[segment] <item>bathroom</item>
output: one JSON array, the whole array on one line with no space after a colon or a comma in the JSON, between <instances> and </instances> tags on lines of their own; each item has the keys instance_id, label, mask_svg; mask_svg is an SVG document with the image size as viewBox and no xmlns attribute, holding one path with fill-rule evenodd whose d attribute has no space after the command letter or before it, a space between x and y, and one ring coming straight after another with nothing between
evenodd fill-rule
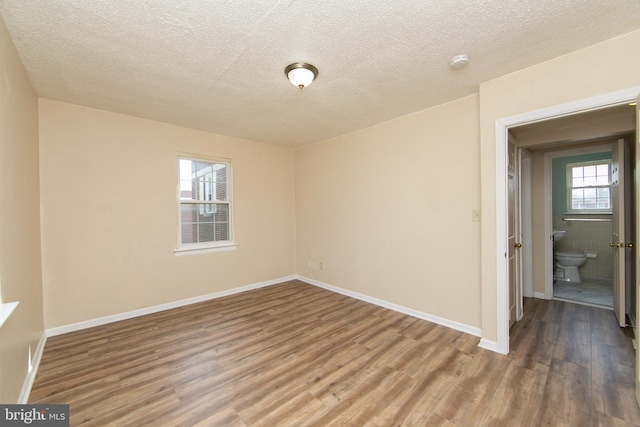
<instances>
[{"instance_id":1,"label":"bathroom","mask_svg":"<svg viewBox=\"0 0 640 427\"><path fill-rule=\"evenodd\" d=\"M554 233L554 256L553 295L555 299L566 300L594 306L613 307L613 252L609 244L611 240L613 228L610 196L611 150L593 153L556 157L552 159L552 221Z\"/></svg>"}]
</instances>

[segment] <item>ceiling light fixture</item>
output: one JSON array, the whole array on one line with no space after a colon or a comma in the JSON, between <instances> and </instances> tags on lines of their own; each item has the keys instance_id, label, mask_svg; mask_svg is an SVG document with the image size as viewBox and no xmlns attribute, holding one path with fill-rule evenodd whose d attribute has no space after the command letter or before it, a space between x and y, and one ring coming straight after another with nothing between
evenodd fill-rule
<instances>
[{"instance_id":1,"label":"ceiling light fixture","mask_svg":"<svg viewBox=\"0 0 640 427\"><path fill-rule=\"evenodd\" d=\"M307 63L292 63L285 68L284 72L287 77L293 85L301 89L301 90L310 85L318 75L318 69L312 65Z\"/></svg>"},{"instance_id":2,"label":"ceiling light fixture","mask_svg":"<svg viewBox=\"0 0 640 427\"><path fill-rule=\"evenodd\" d=\"M469 58L467 54L460 54L451 58L449 64L451 70L458 70L463 68L468 65L469 61Z\"/></svg>"}]
</instances>

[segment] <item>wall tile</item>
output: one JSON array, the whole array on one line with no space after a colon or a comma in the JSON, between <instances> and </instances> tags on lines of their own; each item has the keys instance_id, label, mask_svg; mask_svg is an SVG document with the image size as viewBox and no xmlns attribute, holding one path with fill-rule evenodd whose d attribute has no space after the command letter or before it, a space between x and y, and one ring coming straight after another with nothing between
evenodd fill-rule
<instances>
[{"instance_id":1,"label":"wall tile","mask_svg":"<svg viewBox=\"0 0 640 427\"><path fill-rule=\"evenodd\" d=\"M587 261L580 269L582 277L593 278L607 278L609 279L613 277L613 250L609 245L612 235L612 222L563 221L564 218L570 215L553 215L553 228L556 230L566 230L568 234L556 244L556 250L562 252L569 252L582 253L585 251L597 251L598 254L596 259L587 259ZM580 218L611 218L611 216L597 215L590 216L581 215Z\"/></svg>"}]
</instances>

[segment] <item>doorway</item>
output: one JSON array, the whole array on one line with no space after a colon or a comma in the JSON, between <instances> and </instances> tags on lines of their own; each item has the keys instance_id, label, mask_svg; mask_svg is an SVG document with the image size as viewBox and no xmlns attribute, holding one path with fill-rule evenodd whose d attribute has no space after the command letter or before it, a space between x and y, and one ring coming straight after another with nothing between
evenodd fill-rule
<instances>
[{"instance_id":1,"label":"doorway","mask_svg":"<svg viewBox=\"0 0 640 427\"><path fill-rule=\"evenodd\" d=\"M558 118L580 117L584 114L598 113L600 111L626 105L637 97L638 87L624 90L581 100L496 120L495 128L496 132L496 199L496 248L498 254L507 253L507 184L506 176L507 142L509 130L520 126L540 124L553 121ZM496 285L497 295L497 337L494 350L505 354L509 352L509 304L507 259L497 256L496 261L497 281ZM570 126L564 129L552 129L556 134L555 141L563 138L557 138L558 134L567 131L575 131L574 127ZM552 271L552 264L549 260L545 270ZM545 132L541 132L539 137L544 136ZM584 131L590 126L583 126Z\"/></svg>"},{"instance_id":2,"label":"doorway","mask_svg":"<svg viewBox=\"0 0 640 427\"><path fill-rule=\"evenodd\" d=\"M534 241L533 248L536 252L533 272L529 273L536 285L533 297L544 299L558 299L613 309L613 288L614 256L619 247L612 248L613 213L617 213L610 195L610 168L613 149L620 138L616 135L585 140L558 141L537 146L528 146L534 162L533 195L531 214L533 218L522 218L524 224L536 221L534 236L522 239L522 243ZM627 193L632 193L632 170L633 162L629 162L625 181ZM579 172L587 178L589 192L582 187L584 182L572 179L570 175ZM597 200L600 209L595 205L596 201L584 196L593 193L608 196ZM631 209L634 203L627 198L625 205L629 210L625 218L632 219ZM591 172L604 174L597 182L601 185L594 189L596 177L589 177ZM579 265L571 267L567 261L577 260ZM629 142L633 139L633 135L626 134L624 139ZM571 188L574 184L577 190L573 197ZM518 134L525 129L515 129L514 133ZM631 238L625 238L625 242L632 242ZM626 127L633 126L633 122L629 122ZM627 291L626 300L631 300ZM626 155L632 161L633 155ZM629 114L623 109L622 114Z\"/></svg>"},{"instance_id":3,"label":"doorway","mask_svg":"<svg viewBox=\"0 0 640 427\"><path fill-rule=\"evenodd\" d=\"M525 147L532 153L533 165L532 221L544 226L534 227L533 243L534 259L533 274L534 296L546 299L559 299L614 309L621 326L626 325L626 314L635 314L635 305L631 304L631 286L625 287L625 282L632 283L633 275L630 232L624 239L613 235L613 228L619 226L618 218L625 218L629 231L635 223L632 218L632 155L635 125L635 107L623 105L562 118L552 119L530 125L517 126L509 129L510 143L516 142L519 148ZM618 257L627 255L629 275L617 275ZM610 177L618 177L617 168L627 159L625 175L610 181ZM626 189L620 195L620 205L615 202L619 181L621 190ZM607 197L595 200L591 200L591 193ZM580 173L581 181L570 175ZM598 170L605 176L597 178ZM595 176L586 178L593 171Z\"/></svg>"}]
</instances>

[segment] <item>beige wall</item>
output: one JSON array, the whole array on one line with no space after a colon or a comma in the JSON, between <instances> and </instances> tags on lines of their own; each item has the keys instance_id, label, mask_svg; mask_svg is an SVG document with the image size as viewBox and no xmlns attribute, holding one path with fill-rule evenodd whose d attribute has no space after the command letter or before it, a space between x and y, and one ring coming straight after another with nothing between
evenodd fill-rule
<instances>
[{"instance_id":1,"label":"beige wall","mask_svg":"<svg viewBox=\"0 0 640 427\"><path fill-rule=\"evenodd\" d=\"M44 301L46 327L51 328L288 276L294 274L294 223L293 152L285 148L222 136L132 117L49 100L41 99L39 104L40 122L41 188ZM235 201L235 234L238 250L177 257L173 254L177 244L176 169L176 152L184 152L232 159Z\"/></svg>"},{"instance_id":2,"label":"beige wall","mask_svg":"<svg viewBox=\"0 0 640 427\"><path fill-rule=\"evenodd\" d=\"M637 48L640 44L640 31L635 31L624 36L595 45L493 80L480 84L480 104L482 203L483 216L482 229L482 318L483 338L491 342L497 340L497 262L496 227L496 173L495 124L498 119L629 88L640 85L640 58L637 54Z\"/></svg>"},{"instance_id":3,"label":"beige wall","mask_svg":"<svg viewBox=\"0 0 640 427\"><path fill-rule=\"evenodd\" d=\"M480 328L480 223L472 221L472 210L480 208L478 96L471 96L393 120L296 151L296 191L297 269L299 275L474 327ZM319 268L319 262L324 262L324 271Z\"/></svg>"},{"instance_id":4,"label":"beige wall","mask_svg":"<svg viewBox=\"0 0 640 427\"><path fill-rule=\"evenodd\" d=\"M0 287L2 302L20 302L13 314L0 329L0 403L16 403L27 374L29 351L34 352L43 334L42 296L40 242L38 143L38 122L37 99L3 22L0 19L0 69L2 85L0 85Z\"/></svg>"}]
</instances>

